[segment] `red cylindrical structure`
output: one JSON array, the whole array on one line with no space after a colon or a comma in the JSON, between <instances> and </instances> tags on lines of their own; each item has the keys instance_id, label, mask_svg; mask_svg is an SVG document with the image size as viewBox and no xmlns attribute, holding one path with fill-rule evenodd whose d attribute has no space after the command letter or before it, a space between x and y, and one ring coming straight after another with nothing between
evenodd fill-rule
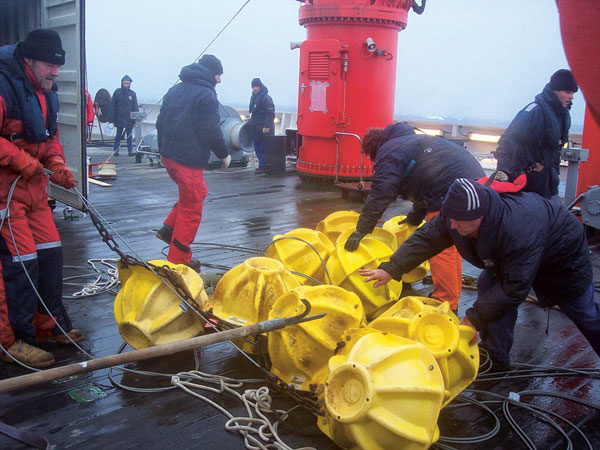
<instances>
[{"instance_id":1,"label":"red cylindrical structure","mask_svg":"<svg viewBox=\"0 0 600 450\"><path fill-rule=\"evenodd\" d=\"M560 16L560 22L565 52L574 76L584 95L587 105L584 122L582 148L589 149L588 161L581 164L579 170L577 194L587 191L590 186L600 185L600 60L597 56L600 51L600 3L596 0L557 0Z\"/></svg>"},{"instance_id":2,"label":"red cylindrical structure","mask_svg":"<svg viewBox=\"0 0 600 450\"><path fill-rule=\"evenodd\" d=\"M300 45L300 63L298 117L298 131L302 136L302 145L299 150L297 170L301 175L321 178L358 179L361 175L361 160L360 141L347 133L362 137L367 128L385 126L393 121L396 69L396 59L398 32L406 27L407 16L412 0L305 0L299 11L299 23L307 29L307 39ZM372 177L372 163L365 158L362 177Z\"/></svg>"}]
</instances>

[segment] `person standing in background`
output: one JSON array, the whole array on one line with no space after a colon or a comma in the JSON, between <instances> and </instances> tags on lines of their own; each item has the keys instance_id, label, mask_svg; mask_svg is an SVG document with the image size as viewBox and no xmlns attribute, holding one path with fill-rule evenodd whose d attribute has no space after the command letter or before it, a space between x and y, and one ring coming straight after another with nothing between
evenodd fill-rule
<instances>
[{"instance_id":1,"label":"person standing in background","mask_svg":"<svg viewBox=\"0 0 600 450\"><path fill-rule=\"evenodd\" d=\"M113 122L116 129L116 134L113 149L114 155L119 155L119 148L123 133L125 131L127 138L128 155L133 157L133 143L132 132L135 124L135 120L131 118L131 112L138 112L138 105L136 93L130 87L133 79L126 75L121 79L121 87L115 90L112 97L109 115L109 122Z\"/></svg>"},{"instance_id":2,"label":"person standing in background","mask_svg":"<svg viewBox=\"0 0 600 450\"><path fill-rule=\"evenodd\" d=\"M268 88L261 82L260 78L255 78L251 81L252 93L249 106L251 133L255 153L258 159L259 165L255 172L257 174L261 174L265 173L266 152L265 149L265 135L274 135L274 128L275 108L272 98L268 94Z\"/></svg>"},{"instance_id":3,"label":"person standing in background","mask_svg":"<svg viewBox=\"0 0 600 450\"><path fill-rule=\"evenodd\" d=\"M523 172L528 176L525 191L535 192L544 197L558 199L558 191L560 170L561 150L568 141L569 130L571 122L569 110L571 106L574 93L578 91L578 86L570 70L560 69L553 74L541 93L536 96L534 101L530 103L518 113L500 138L498 147L495 153L497 160L497 172L495 178L500 181L512 181Z\"/></svg>"}]
</instances>

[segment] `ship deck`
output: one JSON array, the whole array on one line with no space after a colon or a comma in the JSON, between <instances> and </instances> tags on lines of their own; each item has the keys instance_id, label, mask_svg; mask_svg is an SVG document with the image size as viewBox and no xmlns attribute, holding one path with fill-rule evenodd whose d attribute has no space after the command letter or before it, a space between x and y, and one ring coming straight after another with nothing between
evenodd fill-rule
<instances>
[{"instance_id":1,"label":"ship deck","mask_svg":"<svg viewBox=\"0 0 600 450\"><path fill-rule=\"evenodd\" d=\"M148 393L130 392L112 384L106 369L57 383L48 383L0 395L0 422L44 435L54 448L116 449L141 448L243 448L243 440L237 433L224 430L226 417L212 407L178 389ZM269 244L273 236L300 227L314 228L319 221L334 211L351 209L360 211L362 204L350 196L343 198L340 192L327 184L302 182L293 172L281 177L255 176L253 167L206 172L208 191L197 241L262 250ZM492 392L504 398L521 391L543 391L584 400L594 405L600 405L600 360L569 320L557 309L546 310L527 301L521 306L512 356L514 362L547 367L596 369L595 377L587 373L558 376L520 373L521 377L500 377L476 381L470 388ZM137 165L132 157L120 156L112 159L117 165L117 178L109 181L113 187L90 186L89 200L140 257L147 260L163 258L164 244L153 235L177 198L176 187L163 168L144 159ZM527 448L509 424L501 402L487 404L491 413L475 405L461 407L456 400L439 417L441 436L459 438L481 436L493 430L497 416L500 429L494 436L483 442L444 442L445 448ZM65 299L65 304L76 326L86 334L82 347L96 357L115 354L122 342L113 315L114 292L105 292L96 296ZM53 213L63 242L66 277L90 272L87 260L118 257L102 241L88 217L72 217L60 203ZM565 417L586 435L592 448L600 448L600 410L565 399L538 395L521 397L524 402L535 404ZM255 378L261 373L228 342L204 347L196 352L199 371L238 378ZM317 430L315 417L298 408L279 429L281 438L292 447L311 446L319 449L338 448ZM513 403L506 408L537 448L560 449L567 446L566 439L543 419ZM206 265L203 271L210 273L223 272L221 266L234 267L250 254L217 247L197 245L195 255ZM189 352L128 365L129 368L171 374L194 369L194 352ZM169 377L148 376L115 370L114 380L130 387L153 388L169 386ZM40 346L54 353L58 366L87 360L87 356L73 347L48 343ZM244 407L233 396L208 393L208 397L220 403L234 415L242 414ZM561 420L553 417L573 442L573 448L587 448L584 440L575 429ZM26 374L27 370L15 365L0 362L0 379ZM384 219L406 213L410 207L409 202L397 201L386 212ZM88 148L93 163L102 161L111 153L107 147ZM404 294L425 295L432 287L418 282ZM0 448L29 448L0 434ZM474 300L474 292L464 289L460 306L462 313ZM274 405L285 410L293 404L282 396L274 396ZM592 247L596 278L600 267L597 247ZM462 271L475 276L478 271L465 263ZM481 394L479 400L499 400L489 394ZM129 255L133 252L119 241L120 248ZM80 287L65 286L65 295Z\"/></svg>"}]
</instances>

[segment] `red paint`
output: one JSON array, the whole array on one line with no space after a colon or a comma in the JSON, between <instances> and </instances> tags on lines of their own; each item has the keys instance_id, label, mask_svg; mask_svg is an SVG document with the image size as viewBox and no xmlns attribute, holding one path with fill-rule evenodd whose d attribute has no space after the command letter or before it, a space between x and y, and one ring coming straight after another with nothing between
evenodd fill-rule
<instances>
[{"instance_id":1,"label":"red paint","mask_svg":"<svg viewBox=\"0 0 600 450\"><path fill-rule=\"evenodd\" d=\"M587 105L582 143L582 147L590 150L588 161L580 165L577 193L585 192L589 186L600 185L600 85L600 57L600 5L599 0L557 0L557 5L559 9L561 30L565 52L571 69L584 96Z\"/></svg>"},{"instance_id":2,"label":"red paint","mask_svg":"<svg viewBox=\"0 0 600 450\"><path fill-rule=\"evenodd\" d=\"M324 178L334 178L336 174L336 145L335 132L353 133L362 137L368 127L384 127L393 121L396 71L396 60L398 32L406 27L407 16L411 0L306 0L299 12L299 21L307 30L307 39L301 44L298 113L298 131L303 137L296 169L302 174ZM360 175L361 154L359 141L354 137L340 136L339 167L339 177L357 179ZM367 38L372 38L378 49L386 53L378 55L374 52L369 52L365 43ZM372 163L365 157L363 176L372 177Z\"/></svg>"}]
</instances>

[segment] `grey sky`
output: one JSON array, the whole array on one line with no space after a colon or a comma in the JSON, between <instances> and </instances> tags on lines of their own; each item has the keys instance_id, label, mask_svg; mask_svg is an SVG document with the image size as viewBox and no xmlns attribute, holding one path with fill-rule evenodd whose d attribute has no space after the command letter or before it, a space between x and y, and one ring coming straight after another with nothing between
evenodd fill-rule
<instances>
[{"instance_id":1,"label":"grey sky","mask_svg":"<svg viewBox=\"0 0 600 450\"><path fill-rule=\"evenodd\" d=\"M519 110L539 93L554 71L568 66L563 49L555 0L531 0L515 2L492 0L428 0L425 12L420 16L410 12L406 29L399 34L395 110L397 115L438 116L462 119L470 123L506 125ZM86 36L89 86L92 96L101 87L112 91L119 86L121 77L126 73L133 78L133 88L142 102L158 100L176 81L181 67L193 61L246 0L91 0L86 3ZM289 50L289 41L304 41L307 32L298 23L298 2L294 0L252 0L207 51L222 59L225 73L217 90L221 103L242 107L247 106L250 94L250 80L258 75L268 87L278 110L295 111L297 102L299 50ZM584 101L580 91L575 97L572 112L573 130L582 128Z\"/></svg>"}]
</instances>

